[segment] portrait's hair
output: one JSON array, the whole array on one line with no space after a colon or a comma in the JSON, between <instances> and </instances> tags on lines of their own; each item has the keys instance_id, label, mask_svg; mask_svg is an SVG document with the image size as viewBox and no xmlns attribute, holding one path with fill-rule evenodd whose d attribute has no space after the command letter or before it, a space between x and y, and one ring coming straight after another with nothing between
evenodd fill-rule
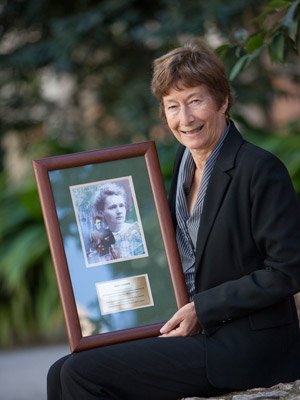
<instances>
[{"instance_id":1,"label":"portrait's hair","mask_svg":"<svg viewBox=\"0 0 300 400\"><path fill-rule=\"evenodd\" d=\"M107 196L115 195L123 197L126 209L127 212L128 210L128 206L129 206L126 192L123 186L115 184L116 183L106 183L102 185L101 184L96 194L95 200L93 206L95 214L98 215L103 211L105 202Z\"/></svg>"},{"instance_id":2,"label":"portrait's hair","mask_svg":"<svg viewBox=\"0 0 300 400\"><path fill-rule=\"evenodd\" d=\"M97 215L96 215L93 220L94 222L94 224L99 220L101 223L103 219L101 216Z\"/></svg>"},{"instance_id":3,"label":"portrait's hair","mask_svg":"<svg viewBox=\"0 0 300 400\"><path fill-rule=\"evenodd\" d=\"M167 95L172 88L181 89L184 87L193 87L204 84L211 93L219 109L228 97L228 106L225 113L228 118L233 99L229 82L224 66L213 50L208 47L202 40L195 40L188 42L183 46L172 50L166 54L154 60L153 65L153 75L151 85L152 93L157 97L160 102L160 114L165 119L163 103L163 97Z\"/></svg>"}]
</instances>

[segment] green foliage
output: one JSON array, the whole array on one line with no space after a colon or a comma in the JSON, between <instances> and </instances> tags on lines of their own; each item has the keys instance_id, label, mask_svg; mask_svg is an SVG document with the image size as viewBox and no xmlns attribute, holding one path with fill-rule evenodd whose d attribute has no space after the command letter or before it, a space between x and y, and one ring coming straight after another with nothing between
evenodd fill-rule
<instances>
[{"instance_id":1,"label":"green foliage","mask_svg":"<svg viewBox=\"0 0 300 400\"><path fill-rule=\"evenodd\" d=\"M129 142L136 137L149 138L149 132L152 125L157 122L156 105L150 93L151 66L153 59L185 38L204 35L211 24L229 35L228 25L235 27L245 22L244 9L257 10L256 0L231 0L225 3L220 0L215 0L207 4L194 0L189 1L151 0L138 1L134 0L114 1L110 0L79 2L68 3L55 0L33 0L23 1L11 0L0 10L0 30L2 27L2 42L6 42L5 51L0 52L0 82L10 96L0 96L0 108L2 112L2 134L9 129L17 129L22 131L22 127L38 122L49 121L46 134L63 141L67 137L74 142L85 141L87 146L95 146L95 142L89 143L87 137L91 137L90 132L98 131L98 140L104 145ZM56 115L59 111L51 99L47 98L40 85L40 79L47 67L57 75L66 73L72 76L75 86L74 95L70 100L61 125ZM87 90L93 91L97 102L101 104L101 110L98 117L84 124L84 129L78 124L74 123L81 114L82 92ZM28 111L28 100L31 105L30 109L39 108L39 115ZM111 127L110 119L114 119L115 131ZM55 123L50 123L52 114ZM63 128L64 135L59 134Z\"/></svg>"},{"instance_id":2,"label":"green foliage","mask_svg":"<svg viewBox=\"0 0 300 400\"><path fill-rule=\"evenodd\" d=\"M0 322L1 326L0 341L0 347L9 345L46 340L54 340L65 337L63 319L54 270L51 258L35 181L31 175L18 184L12 183L3 172L0 176L0 217L1 221L0 230ZM35 159L37 154L45 156L52 154L62 154L76 151L76 148L66 148L51 139L31 146L28 156Z\"/></svg>"},{"instance_id":3,"label":"green foliage","mask_svg":"<svg viewBox=\"0 0 300 400\"><path fill-rule=\"evenodd\" d=\"M261 12L253 21L257 24L255 32L249 35L241 42L224 45L219 49L219 53L226 56L226 53L235 54L236 61L230 72L230 79L233 80L238 76L238 74L248 67L251 62L259 57L263 51L267 49L270 60L274 63L282 63L286 62L291 54L298 54L298 49L300 26L300 0L293 1L287 0L269 0L265 5L265 11Z\"/></svg>"},{"instance_id":4,"label":"green foliage","mask_svg":"<svg viewBox=\"0 0 300 400\"><path fill-rule=\"evenodd\" d=\"M250 94L255 91L253 98L249 95L245 102L260 105L268 114L269 100L263 101L267 93L275 92L270 85L270 71L265 61L267 55L272 64L285 64L285 68L298 61L300 32L300 0L270 0L265 2L263 10L252 20L256 30L252 34L247 34L239 41L235 41L221 46L216 50L224 60L228 67L230 79L240 97L244 89ZM296 190L300 197L300 152L299 118L284 129L284 135L278 133L274 128L256 129L240 115L235 115L236 119L240 121L252 141L278 155L288 168ZM246 74L251 67L252 81L249 86L241 85L244 70ZM298 80L297 75L290 74L291 79ZM286 68L286 74L290 71ZM258 75L263 79L257 79Z\"/></svg>"},{"instance_id":5,"label":"green foliage","mask_svg":"<svg viewBox=\"0 0 300 400\"><path fill-rule=\"evenodd\" d=\"M62 317L58 304L57 288L50 257L49 249L41 214L37 207L38 201L34 181L11 191L7 190L7 184L0 194L0 217L2 222L0 233L0 315L1 325L0 346L9 344L25 342L53 337L54 331L61 335ZM4 184L2 180L1 185L3 189Z\"/></svg>"}]
</instances>

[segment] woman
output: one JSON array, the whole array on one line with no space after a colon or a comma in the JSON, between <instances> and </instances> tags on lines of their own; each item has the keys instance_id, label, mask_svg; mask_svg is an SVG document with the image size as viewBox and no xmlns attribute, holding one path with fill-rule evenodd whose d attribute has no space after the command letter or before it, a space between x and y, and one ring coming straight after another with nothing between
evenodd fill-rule
<instances>
[{"instance_id":1,"label":"woman","mask_svg":"<svg viewBox=\"0 0 300 400\"><path fill-rule=\"evenodd\" d=\"M112 246L113 251L111 253L113 258L126 258L139 255L145 252L139 228L137 223L132 223L126 222L126 217L129 210L127 196L124 188L120 185L113 183L106 183L101 186L96 198L94 205L95 213L102 215L109 230L112 232L115 242Z\"/></svg>"},{"instance_id":2,"label":"woman","mask_svg":"<svg viewBox=\"0 0 300 400\"><path fill-rule=\"evenodd\" d=\"M60 360L50 370L48 378L49 399L158 399L165 400L193 396L209 397L235 390L292 381L300 378L300 332L293 296L300 288L300 206L286 169L276 157L244 140L229 117L232 100L228 81L223 66L213 53L202 43L194 43L174 50L155 61L152 88L160 103L161 114L180 144L176 157L173 181L170 193L170 204L190 302L179 310L161 329L161 337L134 341L80 353Z\"/></svg>"},{"instance_id":3,"label":"woman","mask_svg":"<svg viewBox=\"0 0 300 400\"><path fill-rule=\"evenodd\" d=\"M89 261L92 262L106 261L115 258L115 254L113 250L112 245L115 243L115 239L110 229L103 226L102 222L103 218L97 215L94 218L94 223L95 229L90 233L89 238L89 251L88 253Z\"/></svg>"}]
</instances>

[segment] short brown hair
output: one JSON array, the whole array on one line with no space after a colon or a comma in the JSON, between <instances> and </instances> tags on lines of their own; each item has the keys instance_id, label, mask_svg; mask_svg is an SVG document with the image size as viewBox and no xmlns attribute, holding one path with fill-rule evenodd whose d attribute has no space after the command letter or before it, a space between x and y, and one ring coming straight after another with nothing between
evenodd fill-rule
<instances>
[{"instance_id":1,"label":"short brown hair","mask_svg":"<svg viewBox=\"0 0 300 400\"><path fill-rule=\"evenodd\" d=\"M151 85L152 93L157 97L160 102L160 113L164 117L163 97L168 94L171 88L192 87L204 84L212 95L218 107L222 106L228 97L228 105L225 116L229 117L230 108L232 104L233 99L228 78L223 64L213 51L201 40L194 40L187 43L183 46L172 50L164 55L154 60L153 65L153 76Z\"/></svg>"},{"instance_id":2,"label":"short brown hair","mask_svg":"<svg viewBox=\"0 0 300 400\"><path fill-rule=\"evenodd\" d=\"M96 194L96 197L93 206L96 212L102 212L104 209L106 197L114 195L121 196L123 197L124 201L124 202L127 206L127 197L126 192L123 186L115 184L116 183L108 183L101 185Z\"/></svg>"}]
</instances>

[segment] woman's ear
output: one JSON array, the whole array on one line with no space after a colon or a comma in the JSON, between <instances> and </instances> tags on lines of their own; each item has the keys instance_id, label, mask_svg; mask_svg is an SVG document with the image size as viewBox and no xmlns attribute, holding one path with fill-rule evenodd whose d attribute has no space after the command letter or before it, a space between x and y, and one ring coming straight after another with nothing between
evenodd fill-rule
<instances>
[{"instance_id":1,"label":"woman's ear","mask_svg":"<svg viewBox=\"0 0 300 400\"><path fill-rule=\"evenodd\" d=\"M228 104L229 100L228 102L228 97L226 97L224 102L222 106L221 105L221 110L223 114L227 114L226 113L228 107Z\"/></svg>"}]
</instances>

